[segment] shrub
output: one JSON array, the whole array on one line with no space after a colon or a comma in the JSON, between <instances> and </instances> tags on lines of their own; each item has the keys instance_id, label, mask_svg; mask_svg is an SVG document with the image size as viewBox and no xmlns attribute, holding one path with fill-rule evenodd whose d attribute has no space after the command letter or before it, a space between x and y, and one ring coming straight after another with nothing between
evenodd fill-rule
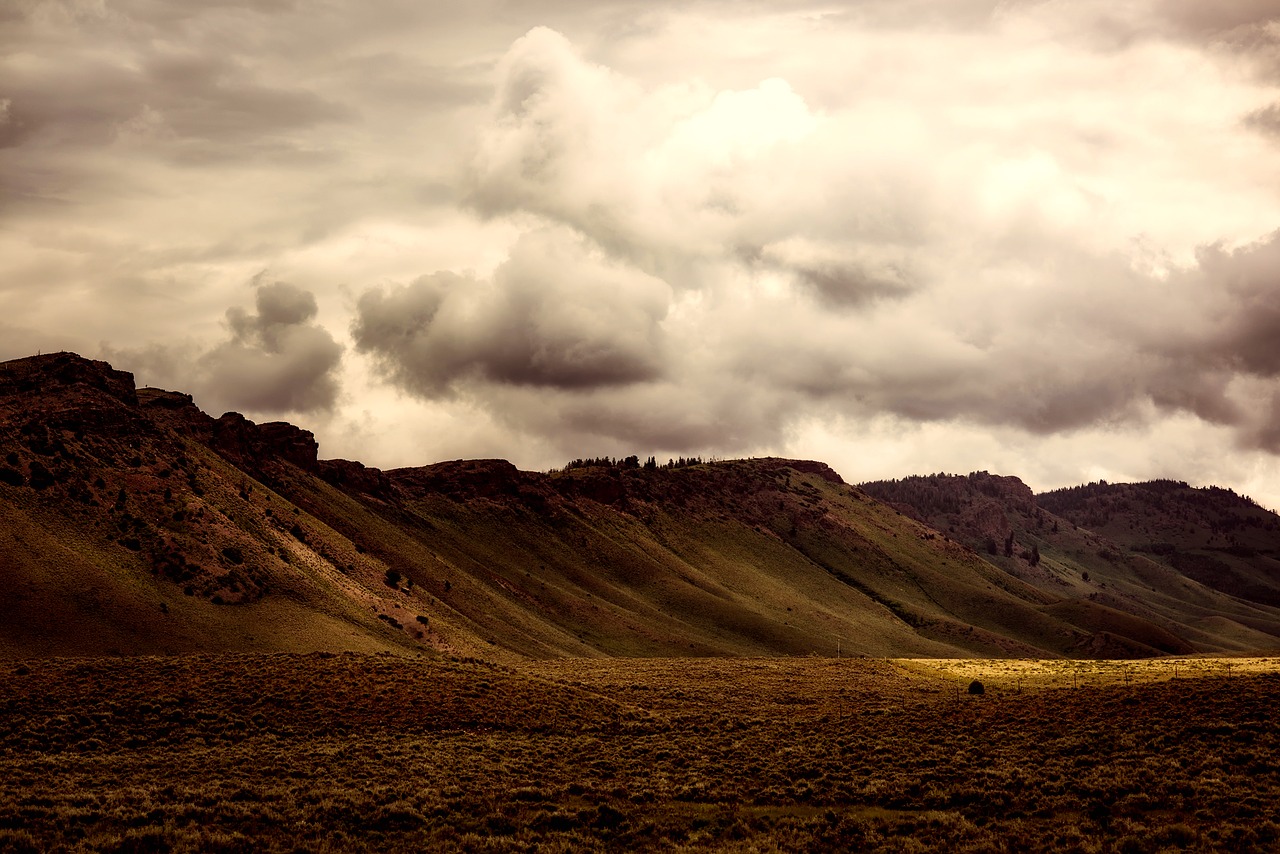
<instances>
[{"instance_id":1,"label":"shrub","mask_svg":"<svg viewBox=\"0 0 1280 854\"><path fill-rule=\"evenodd\" d=\"M968 687L968 693L971 695L981 695L985 693L985 689L982 683L977 680L973 680Z\"/></svg>"},{"instance_id":2,"label":"shrub","mask_svg":"<svg viewBox=\"0 0 1280 854\"><path fill-rule=\"evenodd\" d=\"M37 490L42 490L51 486L57 481L48 468L38 461L33 461L29 468L29 479L31 487Z\"/></svg>"},{"instance_id":3,"label":"shrub","mask_svg":"<svg viewBox=\"0 0 1280 854\"><path fill-rule=\"evenodd\" d=\"M402 579L401 574L394 568L390 568L385 572L384 583L388 586L397 589Z\"/></svg>"},{"instance_id":4,"label":"shrub","mask_svg":"<svg viewBox=\"0 0 1280 854\"><path fill-rule=\"evenodd\" d=\"M43 845L28 831L20 829L11 829L5 828L0 830L0 852L12 852L12 854L35 854L47 850L47 846Z\"/></svg>"}]
</instances>

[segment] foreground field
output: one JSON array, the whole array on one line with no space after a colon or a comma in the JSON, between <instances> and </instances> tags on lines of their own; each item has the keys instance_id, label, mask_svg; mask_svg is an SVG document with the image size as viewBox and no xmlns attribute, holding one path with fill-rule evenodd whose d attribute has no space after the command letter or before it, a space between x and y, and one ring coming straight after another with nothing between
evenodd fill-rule
<instances>
[{"instance_id":1,"label":"foreground field","mask_svg":"<svg viewBox=\"0 0 1280 854\"><path fill-rule=\"evenodd\" d=\"M1280 844L1280 739L1270 717L1280 700L1280 674L1206 667L1163 680L1051 680L1012 676L979 697L956 692L961 665L879 660L771 659L568 660L501 668L481 663L347 654L28 661L0 670L0 850L387 850L798 849L1147 851L1273 849Z\"/></svg>"}]
</instances>

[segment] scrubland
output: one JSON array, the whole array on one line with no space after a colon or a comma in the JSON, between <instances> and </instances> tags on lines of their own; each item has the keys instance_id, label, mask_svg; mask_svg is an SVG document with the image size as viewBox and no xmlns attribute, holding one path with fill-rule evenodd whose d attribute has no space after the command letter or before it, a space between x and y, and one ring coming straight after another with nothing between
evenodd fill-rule
<instances>
[{"instance_id":1,"label":"scrubland","mask_svg":"<svg viewBox=\"0 0 1280 854\"><path fill-rule=\"evenodd\" d=\"M1280 845L1280 738L1271 716L1280 699L1280 674L1268 659L1227 671L1224 660L1183 661L1176 678L1123 678L1121 666L1140 674L1146 662L1106 663L1117 678L1080 679L1074 662L976 664L862 659L584 659L529 663L515 667L379 655L276 654L117 659L53 659L6 663L0 670L0 851L305 850L1032 850L1090 851L1273 850ZM964 690L974 677L986 679L982 696Z\"/></svg>"}]
</instances>

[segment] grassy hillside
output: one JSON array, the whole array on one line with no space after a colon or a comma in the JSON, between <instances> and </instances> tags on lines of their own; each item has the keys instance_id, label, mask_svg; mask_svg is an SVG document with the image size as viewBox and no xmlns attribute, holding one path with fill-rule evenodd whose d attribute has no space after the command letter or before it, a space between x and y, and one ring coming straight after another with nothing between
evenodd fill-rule
<instances>
[{"instance_id":1,"label":"grassy hillside","mask_svg":"<svg viewBox=\"0 0 1280 854\"><path fill-rule=\"evenodd\" d=\"M346 460L320 460L312 434L287 423L255 424L233 413L212 419L181 393L134 388L131 376L68 353L0 363L0 565L6 581L0 599L10 617L0 628L0 655L175 653L187 651L384 651L472 656L500 661L597 656L1129 656L1264 647L1280 634L1280 610L1266 603L1241 599L1045 511L1015 478L932 479L882 503L817 462L770 459L641 467L637 459L586 461L551 474L522 472L502 460L457 461L383 472Z\"/></svg>"},{"instance_id":2,"label":"grassy hillside","mask_svg":"<svg viewBox=\"0 0 1280 854\"><path fill-rule=\"evenodd\" d=\"M1046 493L1038 497L1039 504L1077 525L1090 528L1126 549L1142 554L1214 589L1243 599L1280 607L1280 517L1233 491L1216 487L1192 488L1183 482L1166 480L1132 484L1097 483Z\"/></svg>"},{"instance_id":3,"label":"grassy hillside","mask_svg":"<svg viewBox=\"0 0 1280 854\"><path fill-rule=\"evenodd\" d=\"M865 491L971 547L986 561L1061 602L1046 609L1053 616L1090 633L1090 640L1077 654L1093 656L1240 650L1276 647L1280 638L1280 611L1264 597L1251 597L1182 569L1186 562L1163 560L1159 549L1142 548L1147 532L1127 519L1111 521L1071 490L1037 496L1018 479L977 472L966 476L936 475L862 484ZM1256 549L1273 525L1280 531L1280 518L1232 495L1225 505L1236 505L1252 522L1246 523ZM1213 525L1224 526L1216 513L1182 522L1183 536L1196 543L1213 536ZM1258 578L1280 579L1257 560L1252 566ZM1211 499L1227 498L1225 490ZM1085 523L1103 523L1093 530ZM1124 487L1142 492L1136 484Z\"/></svg>"}]
</instances>

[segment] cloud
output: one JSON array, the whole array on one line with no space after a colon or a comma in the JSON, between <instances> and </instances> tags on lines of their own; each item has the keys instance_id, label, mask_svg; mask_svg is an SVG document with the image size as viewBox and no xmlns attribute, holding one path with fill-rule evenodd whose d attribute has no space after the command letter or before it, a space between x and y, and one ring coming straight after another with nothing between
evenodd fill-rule
<instances>
[{"instance_id":1,"label":"cloud","mask_svg":"<svg viewBox=\"0 0 1280 854\"><path fill-rule=\"evenodd\" d=\"M197 387L203 396L220 401L231 408L266 414L319 412L333 409L339 392L335 374L344 350L327 331L312 322L318 312L314 295L283 281L256 285L256 315L239 308L228 309L226 317L232 337L202 355L196 362Z\"/></svg>"},{"instance_id":2,"label":"cloud","mask_svg":"<svg viewBox=\"0 0 1280 854\"><path fill-rule=\"evenodd\" d=\"M4 124L0 144L40 146L48 157L76 151L103 150L112 145L147 145L150 155L173 159L275 157L276 166L286 165L285 152L301 157L310 146L298 144L298 133L350 118L349 110L313 90L283 80L266 83L238 51L199 51L161 35L149 43L126 41L131 29L154 30L154 22L106 12L101 16L86 15L61 24L62 34L51 23L30 28L37 42L44 40L51 48L73 31L102 40L102 49L77 51L74 62L56 63L30 56L10 61L5 69L9 121ZM27 153L33 158L41 152L35 148ZM205 10L214 19L219 10Z\"/></svg>"},{"instance_id":3,"label":"cloud","mask_svg":"<svg viewBox=\"0 0 1280 854\"><path fill-rule=\"evenodd\" d=\"M1274 3L1269 0L1226 0L1210 4L1189 0L1163 0L1154 4L1157 12L1167 15L1169 21L1185 32L1220 39L1234 36L1236 40L1244 40L1250 33L1255 37L1264 36L1280 17Z\"/></svg>"},{"instance_id":4,"label":"cloud","mask_svg":"<svg viewBox=\"0 0 1280 854\"><path fill-rule=\"evenodd\" d=\"M1223 471L1246 471L1274 441L1277 226L1280 222L1274 5L1267 2L966 0L864 0L848 4L568 2L421 4L376 0L356 16L340 4L47 1L0 11L0 105L0 314L17 342L100 342L143 380L192 391L206 408L311 413L341 455L367 456L356 435L377 436L383 465L449 456L503 453L532 468L594 453L804 453L803 436L856 436L873 423L912 460L1007 447L1025 465L1041 445L1060 455L1044 476L1089 469L1091 454L1117 461L1152 437L1173 436L1179 451L1141 457L1161 472L1207 436ZM393 439L390 424L435 426Z\"/></svg>"},{"instance_id":5,"label":"cloud","mask_svg":"<svg viewBox=\"0 0 1280 854\"><path fill-rule=\"evenodd\" d=\"M1245 126L1266 135L1280 137L1280 103L1274 103L1250 112L1243 119Z\"/></svg>"},{"instance_id":6,"label":"cloud","mask_svg":"<svg viewBox=\"0 0 1280 854\"><path fill-rule=\"evenodd\" d=\"M564 232L538 232L523 237L489 283L445 272L428 275L406 285L367 291L359 300L352 333L359 351L377 357L387 375L404 387L430 397L446 396L467 382L543 388L580 390L637 384L657 378L664 371L660 325L671 295L666 285L650 276L614 265Z\"/></svg>"},{"instance_id":7,"label":"cloud","mask_svg":"<svg viewBox=\"0 0 1280 854\"><path fill-rule=\"evenodd\" d=\"M610 253L679 286L688 265L736 245L754 247L791 235L759 215L760 208L781 195L799 142L813 132L819 120L784 80L769 79L746 91L715 91L699 86L678 86L647 92L634 81L582 58L562 34L539 26L517 41L498 65L499 78L489 120L480 130L471 176L470 202L487 217L528 211L580 231Z\"/></svg>"},{"instance_id":8,"label":"cloud","mask_svg":"<svg viewBox=\"0 0 1280 854\"><path fill-rule=\"evenodd\" d=\"M804 418L861 419L890 415L909 421L1010 427L1041 436L1108 427L1141 429L1155 419L1182 412L1234 429L1242 445L1264 441L1254 381L1274 375L1272 288L1259 279L1275 250L1271 242L1174 258L1125 230L1138 214L1107 188L1125 169L1147 168L1154 193L1169 192L1165 177L1192 184L1216 178L1163 153L1142 163L1146 147L1084 142L1094 119L1043 110L1035 83L1007 83L1000 115L960 87L965 103L939 102L913 113L879 99L869 79L840 110L816 110L786 81L771 77L748 89L716 90L697 84L650 87L587 59L561 34L539 27L515 42L499 63L489 119L478 128L470 200L480 213L533 227L491 282L441 273L362 296L352 335L397 386L430 399L462 394L517 430L592 447L630 443L679 451L713 447L727 453L782 444ZM630 275L647 287L597 290L571 284L579 274L595 280L603 264L618 282ZM1127 59L1101 53L1081 84ZM1178 246L1176 229L1159 234L1157 245ZM1027 137L1026 122L1045 125ZM1101 112L1124 109L1104 100ZM978 89L991 81L977 70Z\"/></svg>"},{"instance_id":9,"label":"cloud","mask_svg":"<svg viewBox=\"0 0 1280 854\"><path fill-rule=\"evenodd\" d=\"M192 341L155 343L123 348L104 343L99 349L100 355L120 368L134 372L140 384L164 387L192 393L197 405L215 414L233 410L264 416L330 413L337 404L340 390L338 376L344 349L327 330L315 323L318 307L313 294L287 282L264 282L261 275L255 279L255 312L234 306L224 313L228 338L205 348Z\"/></svg>"},{"instance_id":10,"label":"cloud","mask_svg":"<svg viewBox=\"0 0 1280 854\"><path fill-rule=\"evenodd\" d=\"M1221 294L1215 312L1209 317L1206 332L1193 352L1228 370L1268 379L1280 377L1280 231L1259 242L1230 252L1217 245L1204 248L1200 254L1198 269L1190 277L1207 292Z\"/></svg>"}]
</instances>

